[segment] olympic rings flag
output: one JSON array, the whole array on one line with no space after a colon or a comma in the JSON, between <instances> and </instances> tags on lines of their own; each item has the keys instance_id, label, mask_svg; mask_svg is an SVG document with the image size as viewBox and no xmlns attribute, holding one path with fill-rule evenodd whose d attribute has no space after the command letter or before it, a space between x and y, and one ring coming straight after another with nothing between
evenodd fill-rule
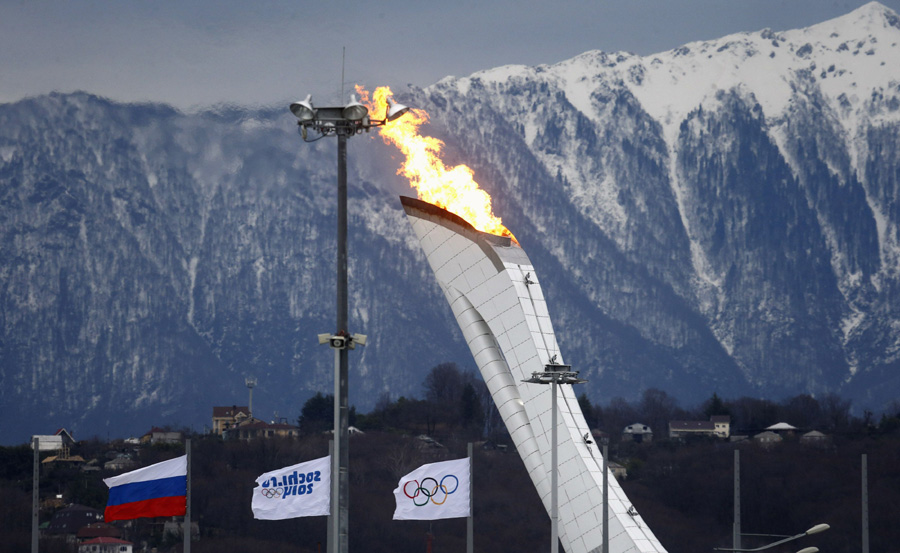
<instances>
[{"instance_id":1,"label":"olympic rings flag","mask_svg":"<svg viewBox=\"0 0 900 553\"><path fill-rule=\"evenodd\" d=\"M294 465L266 473L256 479L257 486L253 491L251 506L255 518L265 520L278 520L309 516L326 516L330 514L330 492L331 456L321 458Z\"/></svg>"},{"instance_id":2,"label":"olympic rings flag","mask_svg":"<svg viewBox=\"0 0 900 553\"><path fill-rule=\"evenodd\" d=\"M465 517L470 516L470 458L427 464L402 477L394 493L396 504L396 509L393 516L393 520L430 520Z\"/></svg>"}]
</instances>

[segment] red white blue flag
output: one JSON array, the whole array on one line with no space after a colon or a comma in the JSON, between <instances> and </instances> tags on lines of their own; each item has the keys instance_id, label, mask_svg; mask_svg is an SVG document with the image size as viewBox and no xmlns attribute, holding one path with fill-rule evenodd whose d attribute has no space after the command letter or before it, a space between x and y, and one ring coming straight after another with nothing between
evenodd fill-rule
<instances>
[{"instance_id":1,"label":"red white blue flag","mask_svg":"<svg viewBox=\"0 0 900 553\"><path fill-rule=\"evenodd\" d=\"M402 477L394 492L396 507L393 520L431 520L471 516L470 501L470 462L469 458L427 464Z\"/></svg>"},{"instance_id":2,"label":"red white blue flag","mask_svg":"<svg viewBox=\"0 0 900 553\"><path fill-rule=\"evenodd\" d=\"M176 458L103 480L110 489L108 502L104 515L105 521L137 519L137 518L186 515L187 476L187 455Z\"/></svg>"}]
</instances>

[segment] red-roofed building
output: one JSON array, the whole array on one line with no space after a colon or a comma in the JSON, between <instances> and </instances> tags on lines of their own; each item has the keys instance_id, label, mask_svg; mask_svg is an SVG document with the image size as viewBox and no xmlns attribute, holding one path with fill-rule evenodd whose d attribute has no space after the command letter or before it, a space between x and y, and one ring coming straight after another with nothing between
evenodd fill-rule
<instances>
[{"instance_id":1,"label":"red-roofed building","mask_svg":"<svg viewBox=\"0 0 900 553\"><path fill-rule=\"evenodd\" d=\"M77 539L82 540L90 540L101 537L122 539L124 531L108 523L102 522L97 522L95 523L91 523L79 529L76 535Z\"/></svg>"},{"instance_id":2,"label":"red-roofed building","mask_svg":"<svg viewBox=\"0 0 900 553\"><path fill-rule=\"evenodd\" d=\"M79 545L78 553L132 553L133 543L116 538L108 537L99 537L84 542Z\"/></svg>"}]
</instances>

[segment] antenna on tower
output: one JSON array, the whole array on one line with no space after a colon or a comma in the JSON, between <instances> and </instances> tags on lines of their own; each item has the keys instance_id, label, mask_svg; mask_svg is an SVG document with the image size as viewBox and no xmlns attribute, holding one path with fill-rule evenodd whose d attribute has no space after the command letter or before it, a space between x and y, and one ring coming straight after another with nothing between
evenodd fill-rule
<instances>
[{"instance_id":1,"label":"antenna on tower","mask_svg":"<svg viewBox=\"0 0 900 553\"><path fill-rule=\"evenodd\" d=\"M249 391L249 395L248 412L249 418L252 418L252 397L253 389L257 383L256 378L250 376L245 379L245 384Z\"/></svg>"}]
</instances>

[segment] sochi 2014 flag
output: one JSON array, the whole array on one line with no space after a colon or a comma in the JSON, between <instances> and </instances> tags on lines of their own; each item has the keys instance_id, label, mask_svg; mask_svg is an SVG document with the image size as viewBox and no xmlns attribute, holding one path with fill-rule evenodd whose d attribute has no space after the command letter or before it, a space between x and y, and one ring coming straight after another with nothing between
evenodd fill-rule
<instances>
[{"instance_id":1,"label":"sochi 2014 flag","mask_svg":"<svg viewBox=\"0 0 900 553\"><path fill-rule=\"evenodd\" d=\"M187 455L176 458L116 476L104 479L104 483L110 488L108 502L104 515L105 521L126 520L146 517L177 516L186 515L187 475Z\"/></svg>"},{"instance_id":2,"label":"sochi 2014 flag","mask_svg":"<svg viewBox=\"0 0 900 553\"><path fill-rule=\"evenodd\" d=\"M431 520L464 517L470 516L470 458L427 464L402 477L394 492L396 507L393 517L394 520Z\"/></svg>"},{"instance_id":3,"label":"sochi 2014 flag","mask_svg":"<svg viewBox=\"0 0 900 553\"><path fill-rule=\"evenodd\" d=\"M278 520L298 517L330 515L330 492L331 456L321 458L287 467L266 473L256 479L257 486L253 491L251 506L255 519Z\"/></svg>"}]
</instances>

